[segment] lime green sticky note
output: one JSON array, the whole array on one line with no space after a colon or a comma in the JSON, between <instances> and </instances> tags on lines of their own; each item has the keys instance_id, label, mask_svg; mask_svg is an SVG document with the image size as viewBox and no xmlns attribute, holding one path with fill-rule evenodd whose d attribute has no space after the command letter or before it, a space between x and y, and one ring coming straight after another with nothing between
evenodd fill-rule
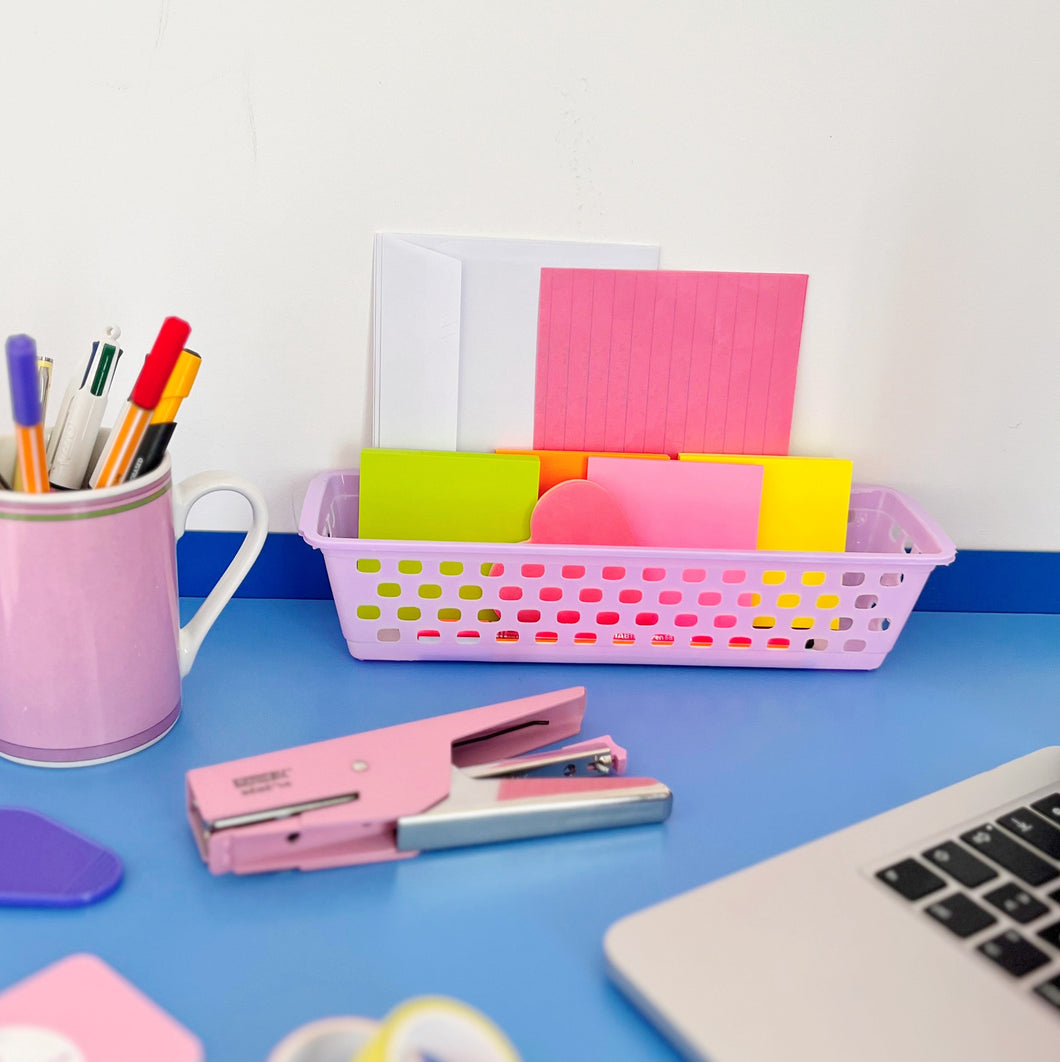
<instances>
[{"instance_id":1,"label":"lime green sticky note","mask_svg":"<svg viewBox=\"0 0 1060 1062\"><path fill-rule=\"evenodd\" d=\"M679 460L737 463L761 465L764 470L757 548L764 549L828 552L842 552L845 548L853 464L850 460L791 456L769 456L680 453Z\"/></svg>"},{"instance_id":2,"label":"lime green sticky note","mask_svg":"<svg viewBox=\"0 0 1060 1062\"><path fill-rule=\"evenodd\" d=\"M532 456L435 451L368 449L361 451L359 514L359 538L438 541L517 542L530 538L530 515L538 499L539 459Z\"/></svg>"}]
</instances>

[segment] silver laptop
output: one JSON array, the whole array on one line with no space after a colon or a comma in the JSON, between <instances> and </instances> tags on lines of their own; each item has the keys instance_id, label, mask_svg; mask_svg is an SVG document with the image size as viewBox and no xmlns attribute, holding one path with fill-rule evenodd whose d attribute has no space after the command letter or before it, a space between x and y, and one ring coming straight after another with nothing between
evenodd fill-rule
<instances>
[{"instance_id":1,"label":"silver laptop","mask_svg":"<svg viewBox=\"0 0 1060 1062\"><path fill-rule=\"evenodd\" d=\"M627 917L610 927L604 942L609 969L617 983L688 1059L732 1062L1059 1062L1060 1042L1060 747L1047 748Z\"/></svg>"}]
</instances>

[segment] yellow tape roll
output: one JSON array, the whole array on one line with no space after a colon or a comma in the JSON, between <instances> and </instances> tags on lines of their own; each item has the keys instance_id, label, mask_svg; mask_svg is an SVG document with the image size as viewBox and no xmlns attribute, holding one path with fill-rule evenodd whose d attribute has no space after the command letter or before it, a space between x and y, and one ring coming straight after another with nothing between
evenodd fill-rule
<instances>
[{"instance_id":1,"label":"yellow tape roll","mask_svg":"<svg viewBox=\"0 0 1060 1062\"><path fill-rule=\"evenodd\" d=\"M269 1054L266 1062L349 1062L350 1057L371 1042L380 1028L380 1022L360 1017L333 1017L318 1020L298 1028L286 1036Z\"/></svg>"},{"instance_id":2,"label":"yellow tape roll","mask_svg":"<svg viewBox=\"0 0 1060 1062\"><path fill-rule=\"evenodd\" d=\"M424 997L407 1001L391 1011L369 1043L355 1053L350 1062L407 1062L416 1057L416 1052L426 1052L438 1062L521 1062L519 1055L505 1034L481 1012L457 1000L441 997Z\"/></svg>"}]
</instances>

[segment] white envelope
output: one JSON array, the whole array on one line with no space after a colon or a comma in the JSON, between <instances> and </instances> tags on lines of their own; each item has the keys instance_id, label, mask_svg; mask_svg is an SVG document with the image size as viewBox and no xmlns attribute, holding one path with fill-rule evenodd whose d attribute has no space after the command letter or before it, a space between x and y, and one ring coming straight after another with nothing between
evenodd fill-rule
<instances>
[{"instance_id":1,"label":"white envelope","mask_svg":"<svg viewBox=\"0 0 1060 1062\"><path fill-rule=\"evenodd\" d=\"M532 447L540 270L544 268L658 269L660 248L652 246L378 233L375 238L373 303L374 393L373 444L378 447L477 451Z\"/></svg>"}]
</instances>

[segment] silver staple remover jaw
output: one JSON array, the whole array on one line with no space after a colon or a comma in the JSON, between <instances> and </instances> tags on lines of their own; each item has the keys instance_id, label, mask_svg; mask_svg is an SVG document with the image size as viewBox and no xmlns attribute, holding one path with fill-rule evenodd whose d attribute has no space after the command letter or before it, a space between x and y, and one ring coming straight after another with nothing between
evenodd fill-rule
<instances>
[{"instance_id":1,"label":"silver staple remover jaw","mask_svg":"<svg viewBox=\"0 0 1060 1062\"><path fill-rule=\"evenodd\" d=\"M423 813L398 818L396 841L399 850L428 850L663 821L671 814L672 792L662 783L648 779L620 779L610 775L617 759L614 744L595 744L572 754L567 750L461 769L453 766L450 795ZM608 778L617 785L572 788L564 783L570 778ZM506 780L553 781L552 785L515 788L503 785Z\"/></svg>"}]
</instances>

